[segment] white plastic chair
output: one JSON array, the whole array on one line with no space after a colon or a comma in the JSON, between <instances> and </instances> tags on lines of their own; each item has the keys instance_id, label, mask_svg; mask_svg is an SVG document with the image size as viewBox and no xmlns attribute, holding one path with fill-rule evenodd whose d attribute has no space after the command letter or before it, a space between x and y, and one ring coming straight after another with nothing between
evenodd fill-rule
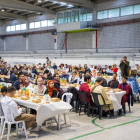
<instances>
[{"instance_id":1,"label":"white plastic chair","mask_svg":"<svg viewBox=\"0 0 140 140\"><path fill-rule=\"evenodd\" d=\"M64 96L66 96L66 102L70 104L71 100L73 96L73 94L71 93L64 93L61 98L62 102L64 100ZM70 111L66 111L64 114L64 120L66 125L66 114L70 115L69 116L70 125L71 127L71 122ZM68 97L71 96L71 98Z\"/></svg>"},{"instance_id":2,"label":"white plastic chair","mask_svg":"<svg viewBox=\"0 0 140 140\"><path fill-rule=\"evenodd\" d=\"M134 98L136 101L136 93L134 93L133 88L133 86L131 82L127 81L127 82L130 86L132 90L133 96L134 94Z\"/></svg>"},{"instance_id":3,"label":"white plastic chair","mask_svg":"<svg viewBox=\"0 0 140 140\"><path fill-rule=\"evenodd\" d=\"M1 122L0 135L1 135L4 122L5 117L4 116L0 116Z\"/></svg>"},{"instance_id":4,"label":"white plastic chair","mask_svg":"<svg viewBox=\"0 0 140 140\"><path fill-rule=\"evenodd\" d=\"M23 124L23 128L25 132L26 139L28 139L27 132L26 131L25 122L23 121L15 121L14 118L12 110L9 105L2 103L1 102L3 110L5 117L4 125L3 128L1 136L1 140L2 139L5 127L6 123L8 125L8 129L7 140L9 140L11 128L11 124L16 124L16 131L18 135L18 124L21 123ZM10 110L12 121L11 122L7 120L9 119L8 118L7 113L9 113L5 111L8 110L5 108L9 108Z\"/></svg>"}]
</instances>

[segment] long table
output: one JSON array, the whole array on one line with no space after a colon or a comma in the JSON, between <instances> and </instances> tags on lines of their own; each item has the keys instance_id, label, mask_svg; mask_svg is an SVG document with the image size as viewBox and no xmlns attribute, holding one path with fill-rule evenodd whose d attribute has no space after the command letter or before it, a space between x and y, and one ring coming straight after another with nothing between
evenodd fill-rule
<instances>
[{"instance_id":1,"label":"long table","mask_svg":"<svg viewBox=\"0 0 140 140\"><path fill-rule=\"evenodd\" d=\"M45 101L42 100L41 103L34 103L30 100L25 101L20 99L16 99L14 98L12 99L20 105L22 105L29 108L34 109L37 111L36 121L38 125L42 126L42 123L47 119L51 117L53 117L57 115L58 115L58 129L60 129L60 114L64 114L65 112L70 110L71 108L72 110L72 106L71 105L67 103L62 101L58 102L51 102L47 104L46 105Z\"/></svg>"}]
</instances>

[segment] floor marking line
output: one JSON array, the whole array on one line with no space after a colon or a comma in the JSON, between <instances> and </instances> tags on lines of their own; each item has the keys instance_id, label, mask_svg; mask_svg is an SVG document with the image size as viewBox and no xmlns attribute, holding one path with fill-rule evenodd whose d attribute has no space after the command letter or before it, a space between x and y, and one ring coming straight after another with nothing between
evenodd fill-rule
<instances>
[{"instance_id":1,"label":"floor marking line","mask_svg":"<svg viewBox=\"0 0 140 140\"><path fill-rule=\"evenodd\" d=\"M83 137L93 134L104 131L104 130L114 128L120 126L121 126L135 122L140 121L140 119L135 120L128 122L117 125L111 127L105 128L95 123L95 121L99 118L96 118L92 120L92 123L96 126L103 129L89 133L79 136L69 139L67 140L73 140ZM125 114L125 117L133 117L140 118L140 117L132 116L126 116Z\"/></svg>"}]
</instances>

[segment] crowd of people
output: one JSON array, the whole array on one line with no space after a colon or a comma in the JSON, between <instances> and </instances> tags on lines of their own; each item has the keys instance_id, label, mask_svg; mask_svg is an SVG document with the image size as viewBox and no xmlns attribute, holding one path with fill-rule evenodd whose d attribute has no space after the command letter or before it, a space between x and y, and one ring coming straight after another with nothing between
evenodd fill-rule
<instances>
[{"instance_id":1,"label":"crowd of people","mask_svg":"<svg viewBox=\"0 0 140 140\"><path fill-rule=\"evenodd\" d=\"M64 92L61 86L60 78L65 79L67 83L72 84L76 83L80 85L79 91L84 91L86 94L86 98L87 102L93 104L94 101L91 95L92 92L99 93L103 95L106 104L110 104L110 109L113 110L113 105L111 100L106 93L104 87L109 87L113 89L117 88L126 91L126 94L122 98L122 103L121 101L122 109L130 94L131 88L127 81L127 80L132 83L134 92L138 95L139 93L139 85L135 75L137 75L136 71L132 71L129 65L129 61L127 61L127 57L125 55L120 62L119 69L116 64L113 64L113 67L106 65L103 69L101 65L95 66L91 64L89 68L86 63L83 68L80 63L78 66L74 66L65 64L60 64L58 67L55 62L51 67L51 62L48 57L46 63L42 65L40 63L36 65L28 65L24 64L23 67L21 64L15 65L12 67L4 61L5 60L0 58L0 65L1 75L10 75L10 81L12 84L12 86L7 88L3 87L1 90L0 98L0 102L13 106L12 108L14 115L16 121L21 120L26 120L26 128L27 130L31 128L35 131L39 131L39 127L34 123L35 119L35 115L34 117L35 112L30 112L33 114L26 114L22 112L22 108L16 103L14 102L12 98L14 95L16 90L19 90L24 87L27 88L34 88L33 93L38 95L42 95L49 94L50 98L56 97L61 98ZM112 80L109 81L104 77L105 75L112 76ZM119 82L117 78L118 73L122 78L122 83ZM103 109L106 117L108 110L105 105ZM2 107L0 105L0 115L3 115ZM100 105L104 104L100 97L99 98ZM140 71L139 65L137 65L137 71ZM53 75L51 72L52 68L54 71ZM90 82L93 84L89 87ZM22 128L21 135L24 131ZM9 114L9 121L11 118ZM79 93L80 100L81 98ZM7 111L10 112L10 110ZM120 112L121 114L121 109Z\"/></svg>"}]
</instances>

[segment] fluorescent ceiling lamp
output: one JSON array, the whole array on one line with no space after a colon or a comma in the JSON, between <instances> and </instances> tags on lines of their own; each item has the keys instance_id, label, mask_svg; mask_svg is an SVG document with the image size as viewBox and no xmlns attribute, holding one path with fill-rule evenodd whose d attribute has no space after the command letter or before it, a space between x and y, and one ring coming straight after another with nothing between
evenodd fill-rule
<instances>
[{"instance_id":1,"label":"fluorescent ceiling lamp","mask_svg":"<svg viewBox=\"0 0 140 140\"><path fill-rule=\"evenodd\" d=\"M67 5L67 8L71 8L75 6L72 5L71 4Z\"/></svg>"},{"instance_id":2,"label":"fluorescent ceiling lamp","mask_svg":"<svg viewBox=\"0 0 140 140\"><path fill-rule=\"evenodd\" d=\"M53 4L58 3L57 1L53 1Z\"/></svg>"},{"instance_id":3,"label":"fluorescent ceiling lamp","mask_svg":"<svg viewBox=\"0 0 140 140\"><path fill-rule=\"evenodd\" d=\"M6 11L3 9L1 9L1 11Z\"/></svg>"},{"instance_id":4,"label":"fluorescent ceiling lamp","mask_svg":"<svg viewBox=\"0 0 140 140\"><path fill-rule=\"evenodd\" d=\"M66 3L62 2L58 3L63 6L64 5L68 5Z\"/></svg>"},{"instance_id":5,"label":"fluorescent ceiling lamp","mask_svg":"<svg viewBox=\"0 0 140 140\"><path fill-rule=\"evenodd\" d=\"M41 0L38 0L38 2L41 2Z\"/></svg>"}]
</instances>

